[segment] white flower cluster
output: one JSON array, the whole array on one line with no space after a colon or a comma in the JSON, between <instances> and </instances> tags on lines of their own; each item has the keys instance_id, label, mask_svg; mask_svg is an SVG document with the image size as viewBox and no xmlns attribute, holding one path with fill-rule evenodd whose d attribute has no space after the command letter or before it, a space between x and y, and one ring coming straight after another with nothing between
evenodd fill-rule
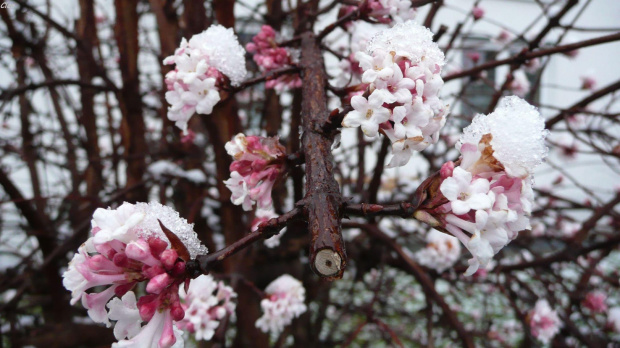
<instances>
[{"instance_id":1,"label":"white flower cluster","mask_svg":"<svg viewBox=\"0 0 620 348\"><path fill-rule=\"evenodd\" d=\"M534 168L541 163L548 151L544 143L547 132L544 128L544 120L535 108L518 97L507 97L500 101L498 108L488 116L477 115L470 126L466 128L456 148L462 153L460 165L455 168L452 162L445 163L441 172L443 181L439 189L449 202L440 207L448 231L461 240L474 257L470 261L466 275L472 275L480 265L485 266L494 255L518 235L519 231L531 228L529 220L533 203L532 176Z\"/></svg>"},{"instance_id":2,"label":"white flower cluster","mask_svg":"<svg viewBox=\"0 0 620 348\"><path fill-rule=\"evenodd\" d=\"M184 305L186 314L183 320L177 324L179 327L188 331L194 334L197 340L210 340L213 336L221 321L226 315L234 312L235 308L235 303L231 301L238 296L231 287L225 285L222 281L216 282L211 275L202 275L191 281L187 293L182 288L180 294L181 298L185 303Z\"/></svg>"},{"instance_id":3,"label":"white flower cluster","mask_svg":"<svg viewBox=\"0 0 620 348\"><path fill-rule=\"evenodd\" d=\"M427 234L426 239L427 244L425 248L423 248L415 253L414 258L422 265L436 270L440 273L453 266L460 257L461 249L460 243L457 238L433 229Z\"/></svg>"},{"instance_id":4,"label":"white flower cluster","mask_svg":"<svg viewBox=\"0 0 620 348\"><path fill-rule=\"evenodd\" d=\"M390 138L394 155L388 166L392 167L401 166L407 163L414 151L420 151L438 140L439 130L443 127L448 107L437 95L444 82L440 75L444 60L444 56L438 46L432 39L432 33L426 28L413 21L407 21L377 34L368 43L366 52L357 52L355 57L363 71L362 82L368 84L369 97L355 96L351 98L351 106L355 109L347 114L341 124L345 127L360 127L366 136L375 137L380 130Z\"/></svg>"},{"instance_id":5,"label":"white flower cluster","mask_svg":"<svg viewBox=\"0 0 620 348\"><path fill-rule=\"evenodd\" d=\"M305 299L305 289L300 281L287 274L281 276L268 285L265 292L268 297L261 301L261 306L264 314L256 322L256 327L259 328L264 332L271 332L272 334L277 335L282 332L285 326L291 324L292 320L305 312L308 309L304 303Z\"/></svg>"},{"instance_id":6,"label":"white flower cluster","mask_svg":"<svg viewBox=\"0 0 620 348\"><path fill-rule=\"evenodd\" d=\"M530 328L532 335L545 344L548 344L550 341L560 330L562 323L556 311L552 310L549 304L545 299L542 299L537 301L534 309L529 313L528 317Z\"/></svg>"},{"instance_id":7,"label":"white flower cluster","mask_svg":"<svg viewBox=\"0 0 620 348\"><path fill-rule=\"evenodd\" d=\"M238 41L233 29L227 28L220 25L213 25L205 31L192 37L189 42L184 38L174 55L167 57L163 63L167 65L176 64L175 69L166 75L166 83L167 87L166 100L171 105L168 110L168 118L173 121L185 132L187 131L187 123L194 113L205 114L210 114L215 106L220 100L219 88L223 82L223 76L227 76L232 85L238 85L247 74L245 63L245 51Z\"/></svg>"}]
</instances>

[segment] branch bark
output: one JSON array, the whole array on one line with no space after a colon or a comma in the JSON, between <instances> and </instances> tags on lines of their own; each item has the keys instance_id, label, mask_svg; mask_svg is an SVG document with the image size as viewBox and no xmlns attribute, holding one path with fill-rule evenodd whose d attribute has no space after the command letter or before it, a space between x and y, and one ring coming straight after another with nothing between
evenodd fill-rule
<instances>
[{"instance_id":1,"label":"branch bark","mask_svg":"<svg viewBox=\"0 0 620 348\"><path fill-rule=\"evenodd\" d=\"M334 136L323 132L323 126L328 121L329 113L327 107L326 87L327 85L325 67L318 40L311 31L302 34L302 50L300 63L302 71L302 123L303 130L302 145L306 160L306 194L303 201L304 213L308 222L308 227L311 235L310 260L311 267L318 275L331 279L341 278L346 264L346 256L341 231L342 208L343 198L333 174L333 157L331 151Z\"/></svg>"}]
</instances>

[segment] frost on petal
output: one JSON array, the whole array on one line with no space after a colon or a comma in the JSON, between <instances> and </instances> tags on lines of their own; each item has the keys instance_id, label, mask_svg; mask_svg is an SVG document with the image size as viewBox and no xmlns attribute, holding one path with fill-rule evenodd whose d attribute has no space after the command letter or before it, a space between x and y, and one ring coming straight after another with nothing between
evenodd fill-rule
<instances>
[{"instance_id":1,"label":"frost on petal","mask_svg":"<svg viewBox=\"0 0 620 348\"><path fill-rule=\"evenodd\" d=\"M375 50L380 49L388 52L393 51L397 56L407 58L416 64L424 59L428 63L437 64L441 66L444 64L444 54L433 40L433 34L429 29L411 20L403 23L400 23L389 29L381 32L373 37L369 42L367 46L367 53L372 55Z\"/></svg>"},{"instance_id":2,"label":"frost on petal","mask_svg":"<svg viewBox=\"0 0 620 348\"><path fill-rule=\"evenodd\" d=\"M189 41L189 48L200 50L208 59L208 65L213 67L228 77L233 85L238 85L247 74L245 63L245 49L239 44L238 39L232 28L226 28L221 25L212 25L205 31L192 37Z\"/></svg>"}]
</instances>

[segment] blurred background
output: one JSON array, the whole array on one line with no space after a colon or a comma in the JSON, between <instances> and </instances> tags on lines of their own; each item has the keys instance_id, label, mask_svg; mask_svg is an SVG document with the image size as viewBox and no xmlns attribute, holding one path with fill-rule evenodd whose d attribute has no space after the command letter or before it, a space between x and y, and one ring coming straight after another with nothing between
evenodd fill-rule
<instances>
[{"instance_id":1,"label":"blurred background","mask_svg":"<svg viewBox=\"0 0 620 348\"><path fill-rule=\"evenodd\" d=\"M344 195L356 202L409 202L419 182L459 155L453 145L475 114L491 112L500 96L517 94L537 106L547 121L549 157L536 173L535 191L537 196L531 227L497 255L482 276L462 277L469 257L465 248L448 269L434 269L416 256L427 244L428 227L409 218L344 219L349 263L344 279L329 284L315 277L308 265L308 236L304 223L289 225L279 247L269 248L259 243L229 260L212 272L232 285L239 295L236 314L212 343L189 341L188 346L366 346L449 347L463 343L443 309L399 255L359 226L376 226L409 255L478 346L540 346L528 330L528 313L539 298L547 298L565 325L549 345L560 347L610 347L620 344L620 319L582 305L588 294L597 291L604 294L607 308L620 306L619 278L620 178L620 66L620 37L600 39L620 33L620 2L615 0L447 0L420 2L415 19L432 30L448 61L442 74L446 83L441 93L451 111L438 143L415 155L405 168L384 168L391 155L388 141L366 139L358 129L343 129L340 146L334 150L337 179ZM192 223L205 245L213 252L249 233L253 215L230 203L230 193L223 183L230 175L224 144L239 132L256 135L278 135L290 154L299 150L298 133L301 96L299 90L274 91L259 83L222 101L211 115L194 115L189 126L195 136L188 141L167 117L164 76L172 68L161 63L182 41L216 23L234 28L243 46L266 24L273 26L283 41L295 36L299 20L298 0L54 0L14 0L2 1L0 31L0 347L105 347L114 341L111 330L92 323L79 305L71 307L61 276L76 248L88 238L92 213L96 208L152 200L171 206ZM309 310L279 337L270 337L256 329L260 300L246 282L261 288L285 272L304 282ZM348 28L339 28L326 37L324 57L331 84L335 89L352 85L350 72L342 61L385 26L361 21ZM274 205L278 215L288 211L303 197L303 168L295 168L274 189ZM316 14L315 33L335 21L341 6L357 3L353 1L309 1ZM536 60L511 59L525 50L548 51ZM343 109L342 99L330 92L329 107ZM247 66L252 77L261 74L248 53ZM572 44L580 47L553 53L553 48Z\"/></svg>"}]
</instances>

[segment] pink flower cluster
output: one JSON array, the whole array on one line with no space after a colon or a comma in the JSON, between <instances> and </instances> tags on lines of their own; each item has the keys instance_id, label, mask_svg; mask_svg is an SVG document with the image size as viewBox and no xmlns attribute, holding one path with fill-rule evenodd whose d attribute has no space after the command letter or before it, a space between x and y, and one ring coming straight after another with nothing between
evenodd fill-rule
<instances>
[{"instance_id":1,"label":"pink flower cluster","mask_svg":"<svg viewBox=\"0 0 620 348\"><path fill-rule=\"evenodd\" d=\"M265 290L267 297L261 301L261 306L264 314L256 322L256 327L261 329L264 332L270 332L275 335L277 335L282 332L285 326L291 324L292 320L305 312L308 309L304 303L305 299L305 290L302 283L298 280L287 274L281 276L269 284Z\"/></svg>"},{"instance_id":2,"label":"pink flower cluster","mask_svg":"<svg viewBox=\"0 0 620 348\"><path fill-rule=\"evenodd\" d=\"M276 41L276 32L271 26L263 25L260 32L252 39L253 42L246 44L247 51L254 54L253 58L263 74L275 70L293 65L293 61L290 52L285 48L279 47ZM288 89L301 87L301 79L298 74L291 74L281 76L275 79L268 80L265 84L266 88L274 88L276 91L281 92Z\"/></svg>"},{"instance_id":3,"label":"pink flower cluster","mask_svg":"<svg viewBox=\"0 0 620 348\"><path fill-rule=\"evenodd\" d=\"M343 127L360 127L366 136L375 137L379 131L386 135L392 142L393 157L387 166L392 167L406 165L414 151L420 151L438 140L439 130L443 127L448 107L437 95L444 82L440 75L445 56L433 41L431 31L411 20L397 25L374 36L367 45L367 52L357 52L355 57L363 70L362 82L368 84L369 97L359 95L351 97L351 106L355 109L345 116L342 123Z\"/></svg>"},{"instance_id":4,"label":"pink flower cluster","mask_svg":"<svg viewBox=\"0 0 620 348\"><path fill-rule=\"evenodd\" d=\"M238 42L237 38L232 30L219 25L213 25L203 32L194 36L188 41L184 38L174 55L168 57L162 62L167 65L175 65L175 69L167 74L165 80L167 88L166 99L170 106L168 110L168 118L186 133L187 129L187 123L194 113L205 114L210 114L215 106L220 100L219 90L226 84L225 77L229 79L231 84L235 85L239 84L247 72L245 66L245 52Z\"/></svg>"},{"instance_id":5,"label":"pink flower cluster","mask_svg":"<svg viewBox=\"0 0 620 348\"><path fill-rule=\"evenodd\" d=\"M518 235L519 231L531 228L529 220L533 205L532 174L533 170L546 155L544 121L536 109L518 97L508 97L503 99L494 114L476 116L470 126L466 128L457 146L461 154L458 165L452 162L445 163L440 170L441 194L434 198L429 211L416 213L422 220L430 215L435 219L434 224L442 227L461 241L474 257L470 260L466 275L473 275L480 266L486 266L494 255Z\"/></svg>"},{"instance_id":6,"label":"pink flower cluster","mask_svg":"<svg viewBox=\"0 0 620 348\"><path fill-rule=\"evenodd\" d=\"M119 342L114 346L169 347L183 342L173 322L182 320L185 314L179 298L179 285L186 281L185 262L199 253L206 253L206 248L200 244L192 227L173 210L157 203L139 203L135 205L125 203L115 210L96 209L92 222L92 236L80 247L63 276L63 284L72 294L71 304L81 301L94 321L111 326L110 320L116 321L114 333ZM175 250L166 233L175 233L174 240L183 243L183 250ZM145 292L137 301L133 290L140 283L146 283ZM90 289L108 286L102 292L86 292ZM160 223L165 226L168 232L161 228Z\"/></svg>"},{"instance_id":7,"label":"pink flower cluster","mask_svg":"<svg viewBox=\"0 0 620 348\"><path fill-rule=\"evenodd\" d=\"M222 319L234 312L235 308L235 304L232 300L238 296L231 287L227 286L221 281L217 282L209 275L202 275L192 280L186 294L182 288L181 293L182 305L186 314L184 319L178 323L179 328L194 334L197 340L211 340Z\"/></svg>"},{"instance_id":8,"label":"pink flower cluster","mask_svg":"<svg viewBox=\"0 0 620 348\"><path fill-rule=\"evenodd\" d=\"M283 169L284 163L285 149L279 142L278 137L246 136L240 133L225 145L227 151L234 159L230 166L231 176L225 183L232 193L231 200L235 205L242 205L243 209L247 211L251 210L255 202L259 209L270 209L272 202L271 193L273 186Z\"/></svg>"},{"instance_id":9,"label":"pink flower cluster","mask_svg":"<svg viewBox=\"0 0 620 348\"><path fill-rule=\"evenodd\" d=\"M603 313L607 311L608 307L606 303L607 297L605 293L598 291L594 291L587 293L582 303L582 306L589 309L593 313Z\"/></svg>"},{"instance_id":10,"label":"pink flower cluster","mask_svg":"<svg viewBox=\"0 0 620 348\"><path fill-rule=\"evenodd\" d=\"M562 324L556 311L552 310L547 301L543 299L537 301L534 309L529 312L528 317L529 324L532 335L545 344L548 344L553 337L560 331Z\"/></svg>"}]
</instances>

